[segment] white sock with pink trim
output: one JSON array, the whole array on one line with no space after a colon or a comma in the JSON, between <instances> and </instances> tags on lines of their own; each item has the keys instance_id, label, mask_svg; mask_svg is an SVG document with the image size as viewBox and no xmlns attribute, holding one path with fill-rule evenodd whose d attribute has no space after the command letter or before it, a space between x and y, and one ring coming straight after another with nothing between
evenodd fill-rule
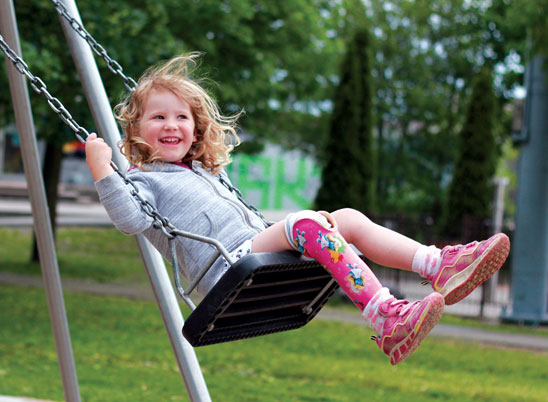
<instances>
[{"instance_id":1,"label":"white sock with pink trim","mask_svg":"<svg viewBox=\"0 0 548 402\"><path fill-rule=\"evenodd\" d=\"M429 246L421 245L416 252L413 258L412 265L412 271L416 272L422 277L427 278L431 277L437 273L441 264L441 250L433 245Z\"/></svg>"},{"instance_id":2,"label":"white sock with pink trim","mask_svg":"<svg viewBox=\"0 0 548 402\"><path fill-rule=\"evenodd\" d=\"M362 317L368 326L372 329L379 335L381 335L384 323L386 317L379 315L378 312L379 306L384 302L390 299L394 298L390 293L389 289L385 287L380 288L371 299L365 308L362 313Z\"/></svg>"}]
</instances>

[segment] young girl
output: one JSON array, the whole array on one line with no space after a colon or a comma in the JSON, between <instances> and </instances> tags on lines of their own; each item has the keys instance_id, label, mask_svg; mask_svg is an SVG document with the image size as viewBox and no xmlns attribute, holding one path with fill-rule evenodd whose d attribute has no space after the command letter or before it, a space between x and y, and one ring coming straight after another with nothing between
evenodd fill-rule
<instances>
[{"instance_id":1,"label":"young girl","mask_svg":"<svg viewBox=\"0 0 548 402\"><path fill-rule=\"evenodd\" d=\"M218 239L236 260L249 253L270 252L295 249L318 261L330 272L347 295L362 312L363 319L377 333L376 342L393 364L401 362L411 354L440 319L445 304L453 304L463 299L501 267L509 252L509 239L503 234L498 234L485 241L439 249L433 246L424 246L402 235L375 224L360 212L352 209L341 209L332 213L305 211L290 214L286 219L268 227L219 181L219 177L229 181L223 168L230 161L229 153L239 141L234 128L238 116L228 117L222 115L216 104L196 80L190 77L190 68L198 55L192 54L175 58L164 64L148 69L140 79L136 90L117 106L116 113L126 133L120 148L132 165L128 175L138 189L141 197L152 203L178 229ZM152 221L132 195L129 188L110 166L112 150L103 140L91 133L86 141L86 158L101 200L116 227L125 234L143 233L166 258L170 255L167 239L161 231L153 228ZM435 291L422 300L412 303L394 298L350 247L350 243L357 247L368 259L385 266L414 271L431 282ZM178 236L177 241L179 267L184 278L192 279L215 252L210 245ZM206 294L229 267L224 258L220 256L198 286L198 292Z\"/></svg>"}]
</instances>

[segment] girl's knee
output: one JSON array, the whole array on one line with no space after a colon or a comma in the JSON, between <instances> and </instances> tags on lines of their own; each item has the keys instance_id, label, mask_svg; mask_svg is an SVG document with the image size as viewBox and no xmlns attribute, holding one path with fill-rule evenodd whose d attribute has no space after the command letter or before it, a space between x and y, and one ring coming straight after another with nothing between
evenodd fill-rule
<instances>
[{"instance_id":1,"label":"girl's knee","mask_svg":"<svg viewBox=\"0 0 548 402\"><path fill-rule=\"evenodd\" d=\"M337 224L336 220L329 212L323 211L304 210L302 211L296 212L288 215L285 220L285 231L286 237L290 244L296 249L298 249L293 240L293 229L296 224L301 220L306 219L313 220L326 229L333 230L337 230Z\"/></svg>"},{"instance_id":2,"label":"girl's knee","mask_svg":"<svg viewBox=\"0 0 548 402\"><path fill-rule=\"evenodd\" d=\"M355 209L351 208L343 208L332 212L331 215L338 221L371 221L366 215L359 211Z\"/></svg>"}]
</instances>

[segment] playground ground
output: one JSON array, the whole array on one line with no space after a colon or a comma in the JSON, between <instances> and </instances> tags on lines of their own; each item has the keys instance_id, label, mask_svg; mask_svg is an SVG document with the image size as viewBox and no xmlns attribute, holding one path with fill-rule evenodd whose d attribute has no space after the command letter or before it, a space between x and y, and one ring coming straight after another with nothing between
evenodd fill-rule
<instances>
[{"instance_id":1,"label":"playground ground","mask_svg":"<svg viewBox=\"0 0 548 402\"><path fill-rule=\"evenodd\" d=\"M548 338L544 337L517 333L492 331L487 329L453 325L440 324L432 331L431 336L449 338L455 338L488 344L496 347L507 348L515 348L542 351L548 351ZM98 284L91 281L65 277L62 281L64 290L76 292L133 298L154 299L152 291L149 287L136 286L132 284L117 283L113 284ZM60 203L59 210L59 226L79 226L84 225L103 226L107 227L111 225L108 217L100 204L92 201L85 204L65 201ZM32 227L32 220L30 205L27 200L3 198L0 202L0 226L17 227ZM8 273L0 273L0 284L36 287L43 287L41 277ZM337 321L364 325L359 316L350 312L327 308L322 311L318 317L319 320ZM5 396L0 396L0 402L36 402L36 399ZM417 284L404 281L401 285L401 290L405 293L412 293L416 291ZM492 305L486 309L488 318L495 321L500 311ZM465 312L455 309L450 313L464 316L469 315L470 305ZM270 213L269 218L275 220L282 213ZM427 292L427 288L422 291Z\"/></svg>"}]
</instances>

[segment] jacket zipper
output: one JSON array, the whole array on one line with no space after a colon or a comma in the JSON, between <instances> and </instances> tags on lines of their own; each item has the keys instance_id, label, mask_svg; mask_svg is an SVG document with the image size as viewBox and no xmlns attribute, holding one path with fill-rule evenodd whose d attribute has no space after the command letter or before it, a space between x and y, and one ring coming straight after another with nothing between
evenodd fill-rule
<instances>
[{"instance_id":1,"label":"jacket zipper","mask_svg":"<svg viewBox=\"0 0 548 402\"><path fill-rule=\"evenodd\" d=\"M243 216L245 222L249 227L254 229L258 232L262 232L262 229L252 224L248 214L242 206L237 202L227 197L223 196L211 181L207 178L200 172L192 168L192 172L196 174L209 184L215 193L220 197L227 201L237 209Z\"/></svg>"}]
</instances>

